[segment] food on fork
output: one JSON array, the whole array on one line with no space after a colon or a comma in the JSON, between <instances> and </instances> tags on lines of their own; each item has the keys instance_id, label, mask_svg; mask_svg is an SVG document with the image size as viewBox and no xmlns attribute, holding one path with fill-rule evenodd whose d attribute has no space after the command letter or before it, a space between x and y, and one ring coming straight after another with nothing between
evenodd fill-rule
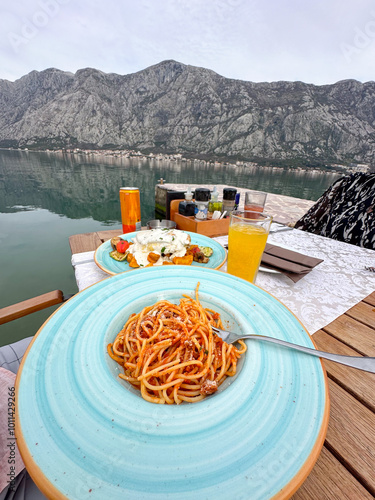
<instances>
[{"instance_id":1,"label":"food on fork","mask_svg":"<svg viewBox=\"0 0 375 500\"><path fill-rule=\"evenodd\" d=\"M193 261L206 264L213 253L212 247L201 247L191 244L191 240L190 235L180 230L163 228L165 229L154 229L138 232L134 238L130 241L125 240L118 236L111 239L111 245L113 249L110 253L110 256L117 261L127 261L129 266L133 268L175 264L176 265L191 265Z\"/></svg>"}]
</instances>

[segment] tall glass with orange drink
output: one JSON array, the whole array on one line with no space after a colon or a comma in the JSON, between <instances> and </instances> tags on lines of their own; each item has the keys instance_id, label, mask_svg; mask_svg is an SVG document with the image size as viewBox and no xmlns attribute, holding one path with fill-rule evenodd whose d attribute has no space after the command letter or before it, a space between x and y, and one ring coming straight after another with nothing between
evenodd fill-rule
<instances>
[{"instance_id":1,"label":"tall glass with orange drink","mask_svg":"<svg viewBox=\"0 0 375 500\"><path fill-rule=\"evenodd\" d=\"M231 215L228 237L228 251L227 272L254 283L257 275L262 256L267 240L272 220L272 217L263 213L255 212L247 212L245 217L243 212L233 212Z\"/></svg>"}]
</instances>

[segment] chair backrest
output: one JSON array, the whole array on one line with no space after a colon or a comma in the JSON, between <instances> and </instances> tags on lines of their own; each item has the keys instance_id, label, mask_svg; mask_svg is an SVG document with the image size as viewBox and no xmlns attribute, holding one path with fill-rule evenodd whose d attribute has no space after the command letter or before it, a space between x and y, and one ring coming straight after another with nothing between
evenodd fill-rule
<instances>
[{"instance_id":1,"label":"chair backrest","mask_svg":"<svg viewBox=\"0 0 375 500\"><path fill-rule=\"evenodd\" d=\"M295 225L296 228L366 248L375 249L375 173L356 173L338 179L333 185L329 187L321 197Z\"/></svg>"}]
</instances>

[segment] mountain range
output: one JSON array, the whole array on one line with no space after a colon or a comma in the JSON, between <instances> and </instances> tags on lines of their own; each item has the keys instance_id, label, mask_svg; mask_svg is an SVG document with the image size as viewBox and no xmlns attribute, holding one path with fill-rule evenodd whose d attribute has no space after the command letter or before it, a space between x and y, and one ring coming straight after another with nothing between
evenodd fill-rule
<instances>
[{"instance_id":1,"label":"mountain range","mask_svg":"<svg viewBox=\"0 0 375 500\"><path fill-rule=\"evenodd\" d=\"M92 68L78 70L75 74L52 68L40 72L34 71L13 82L0 79L0 147L57 148L65 147L98 148L118 148L231 157L240 159L301 160L307 162L321 161L325 163L374 163L375 143L375 82L360 83L354 80L345 80L332 84L319 86L301 82L285 82L257 83L226 78L210 70L167 60L131 75L108 74Z\"/></svg>"}]
</instances>

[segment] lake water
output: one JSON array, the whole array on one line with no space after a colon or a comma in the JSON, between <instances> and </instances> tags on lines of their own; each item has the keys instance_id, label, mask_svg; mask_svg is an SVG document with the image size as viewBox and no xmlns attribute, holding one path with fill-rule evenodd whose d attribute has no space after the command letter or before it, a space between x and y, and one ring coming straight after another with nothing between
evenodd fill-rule
<instances>
[{"instance_id":1,"label":"lake water","mask_svg":"<svg viewBox=\"0 0 375 500\"><path fill-rule=\"evenodd\" d=\"M316 200L340 175L332 173L319 173L265 168L218 166L189 162L158 161L139 158L125 159L111 157L13 151L2 150L0 157L0 308L55 289L60 289L66 294L76 293L77 288L72 267L70 263L71 255L68 241L69 235L120 226L120 209L118 193L120 186L136 186L140 188L141 200L142 224L154 218L154 191L159 179L163 178L167 183L225 184L306 199ZM0 326L0 346L34 334L55 308L51 308Z\"/></svg>"}]
</instances>

